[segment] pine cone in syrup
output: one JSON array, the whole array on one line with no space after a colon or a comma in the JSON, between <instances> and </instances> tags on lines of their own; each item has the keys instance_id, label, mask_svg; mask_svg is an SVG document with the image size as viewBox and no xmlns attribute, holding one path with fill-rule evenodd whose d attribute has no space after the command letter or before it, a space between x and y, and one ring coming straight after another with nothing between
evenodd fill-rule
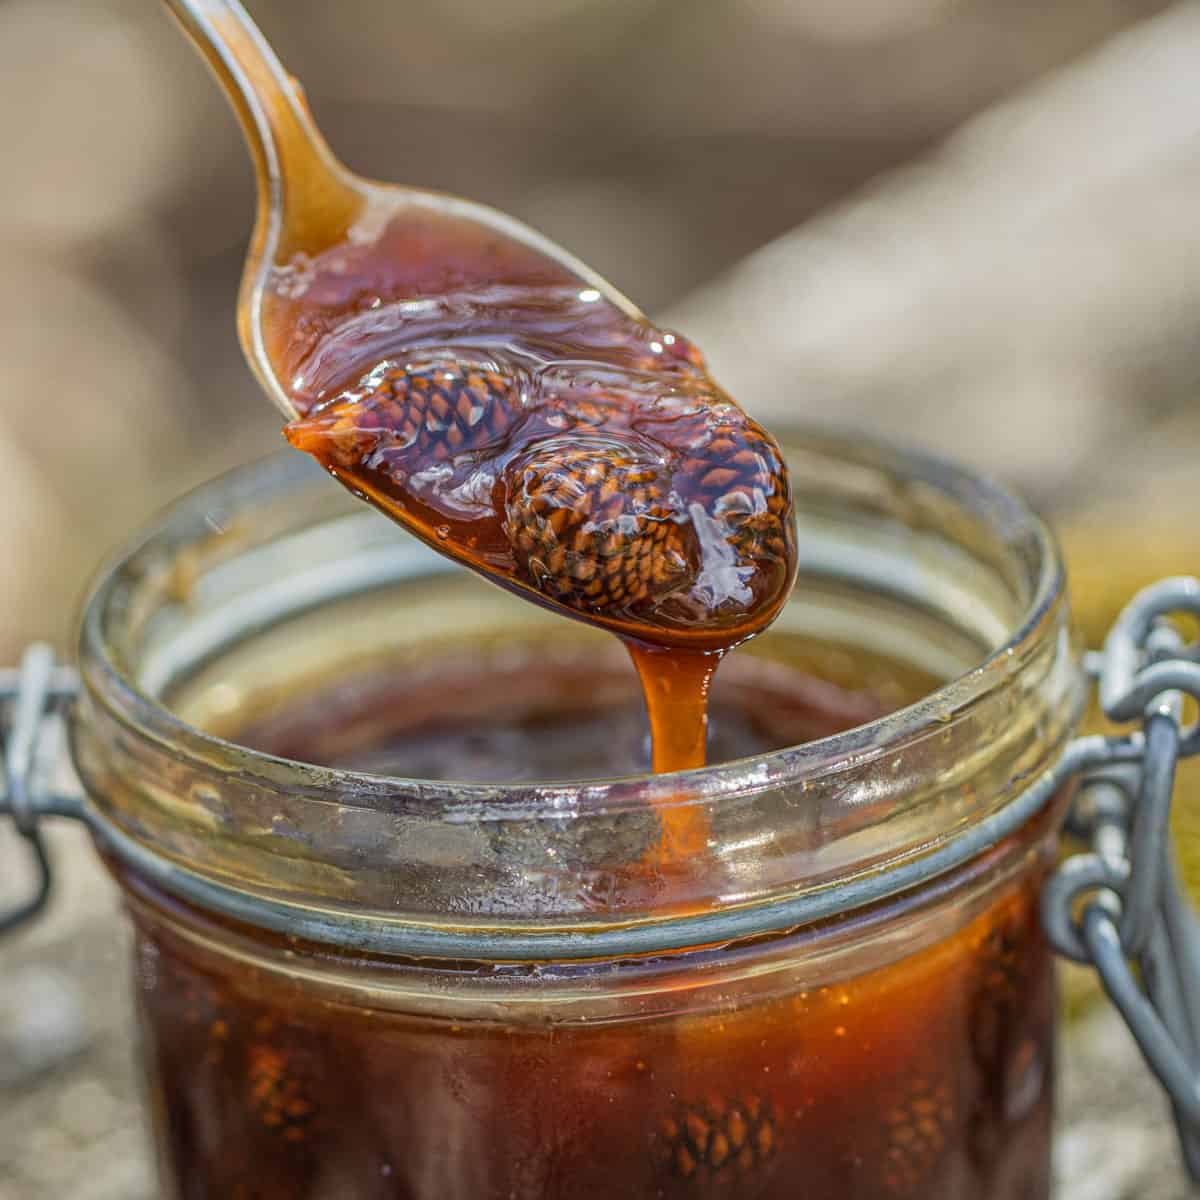
<instances>
[{"instance_id":1,"label":"pine cone in syrup","mask_svg":"<svg viewBox=\"0 0 1200 1200\"><path fill-rule=\"evenodd\" d=\"M990 929L980 944L975 987L968 1010L971 1049L977 1072L977 1090L968 1116L967 1145L972 1162L980 1171L992 1171L1004 1155L1012 1122L1035 1104L1044 1080L1045 1063L1037 1041L1031 1034L1028 987L1031 965L1027 957L1035 932L1022 925L1020 913L1007 915Z\"/></svg>"},{"instance_id":2,"label":"pine cone in syrup","mask_svg":"<svg viewBox=\"0 0 1200 1200\"><path fill-rule=\"evenodd\" d=\"M673 1174L685 1180L723 1178L751 1172L774 1156L778 1146L778 1126L771 1103L755 1096L741 1101L729 1101L713 1098L703 1103L685 1106L660 1122L657 1139L660 1157Z\"/></svg>"},{"instance_id":3,"label":"pine cone in syrup","mask_svg":"<svg viewBox=\"0 0 1200 1200\"><path fill-rule=\"evenodd\" d=\"M519 566L543 593L584 612L615 614L644 607L685 581L690 570L684 529L675 519L669 499L669 478L657 460L631 443L595 433L573 433L546 438L510 465L507 475L506 530Z\"/></svg>"},{"instance_id":4,"label":"pine cone in syrup","mask_svg":"<svg viewBox=\"0 0 1200 1200\"><path fill-rule=\"evenodd\" d=\"M885 1112L884 1120L888 1138L885 1160L884 1179L890 1191L899 1197L921 1195L920 1189L938 1165L947 1145L948 1135L955 1118L954 1098L949 1084L943 1080L933 1081L918 1076L911 1082L903 1099Z\"/></svg>"},{"instance_id":5,"label":"pine cone in syrup","mask_svg":"<svg viewBox=\"0 0 1200 1200\"><path fill-rule=\"evenodd\" d=\"M316 1111L312 1097L290 1062L286 1051L264 1042L250 1046L248 1056L249 1104L263 1124L289 1143L303 1142L310 1134Z\"/></svg>"},{"instance_id":6,"label":"pine cone in syrup","mask_svg":"<svg viewBox=\"0 0 1200 1200\"><path fill-rule=\"evenodd\" d=\"M790 539L789 516L790 494L785 467L777 446L761 426L729 403L718 403L700 417L695 434L689 437L676 476L676 488L688 503L700 503L719 524L724 535L742 559L758 561L782 560L787 556Z\"/></svg>"},{"instance_id":7,"label":"pine cone in syrup","mask_svg":"<svg viewBox=\"0 0 1200 1200\"><path fill-rule=\"evenodd\" d=\"M1000 1071L1007 1045L1014 1035L1011 1026L1015 1025L1024 975L1021 929L1011 920L990 929L979 950L978 979L970 1003L970 1034L973 1056L984 1078L995 1078Z\"/></svg>"},{"instance_id":8,"label":"pine cone in syrup","mask_svg":"<svg viewBox=\"0 0 1200 1200\"><path fill-rule=\"evenodd\" d=\"M397 458L408 471L447 461L457 454L478 451L503 441L520 412L519 386L510 376L489 367L449 357L437 357L417 363L383 363L368 374L360 384L315 414L291 423L285 432L292 444L315 455L328 465L349 469L362 466L387 468Z\"/></svg>"}]
</instances>

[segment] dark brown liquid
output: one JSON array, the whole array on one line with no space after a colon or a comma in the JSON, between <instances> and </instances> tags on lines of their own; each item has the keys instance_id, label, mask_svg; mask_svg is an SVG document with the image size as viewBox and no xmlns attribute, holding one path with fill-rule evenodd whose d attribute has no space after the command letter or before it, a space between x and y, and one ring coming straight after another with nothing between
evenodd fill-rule
<instances>
[{"instance_id":1,"label":"dark brown liquid","mask_svg":"<svg viewBox=\"0 0 1200 1200\"><path fill-rule=\"evenodd\" d=\"M396 661L385 660L323 684L305 684L302 695L250 697L217 720L200 718L211 732L266 753L330 767L419 780L522 784L530 782L595 780L642 774L652 766L642 693L626 657L591 640L524 640L511 636L495 643L450 644ZM844 648L775 630L760 643L770 658L739 651L729 658L711 690L707 757L713 764L763 754L830 735L877 718L937 685L934 676L883 657L851 656Z\"/></svg>"},{"instance_id":2,"label":"dark brown liquid","mask_svg":"<svg viewBox=\"0 0 1200 1200\"><path fill-rule=\"evenodd\" d=\"M957 927L880 965L783 983L762 997L746 981L717 989L696 986L713 968L763 953L763 945L684 954L677 963L578 964L568 969L603 991L632 973L647 972L647 995L671 996L671 1012L646 1018L632 1005L620 1018L590 1022L518 1005L483 1016L455 1015L454 982L508 974L518 989L532 968L445 963L439 993L445 1016L425 1016L324 997L308 978L270 971L219 949L232 936L131 879L140 959L137 981L163 1151L182 1200L632 1200L736 1197L740 1200L1047 1200L1053 1005L1050 958L1037 926L1038 867L1028 864ZM400 690L383 672L355 691L341 687L337 707L315 694L244 726L239 740L308 760L422 773L504 778L529 759L536 776L617 773L645 754L625 675L600 661L592 699L570 685L575 673L540 675L527 660L480 674L464 657ZM916 695L920 679L900 688L841 686L739 656L714 692L713 757L732 757L844 728ZM863 938L916 902L903 900L845 920ZM996 865L1002 846L942 884L967 888ZM319 948L290 945L291 963L309 970L331 959ZM796 963L805 964L812 931L789 936ZM353 974L388 963L356 958L340 964ZM1049 830L1026 830L1030 847Z\"/></svg>"},{"instance_id":3,"label":"dark brown liquid","mask_svg":"<svg viewBox=\"0 0 1200 1200\"><path fill-rule=\"evenodd\" d=\"M691 343L627 314L559 263L497 231L416 206L394 217L374 241L348 243L276 272L274 292L264 311L270 355L302 416L286 430L292 444L314 455L344 484L442 551L521 595L620 634L628 644L644 685L657 772L703 766L708 687L722 653L767 626L786 599L796 567L787 475L776 443L715 385ZM670 829L670 854L697 849L703 828Z\"/></svg>"}]
</instances>

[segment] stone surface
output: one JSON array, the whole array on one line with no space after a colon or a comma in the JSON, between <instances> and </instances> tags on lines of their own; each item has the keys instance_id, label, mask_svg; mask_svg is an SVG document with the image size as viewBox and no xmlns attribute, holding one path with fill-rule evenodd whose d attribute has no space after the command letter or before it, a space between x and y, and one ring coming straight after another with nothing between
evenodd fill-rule
<instances>
[{"instance_id":1,"label":"stone surface","mask_svg":"<svg viewBox=\"0 0 1200 1200\"><path fill-rule=\"evenodd\" d=\"M1072 1027L1063 1041L1060 1056L1060 1123L1055 1148L1055 1172L1058 1200L1181 1200L1193 1193L1184 1181L1170 1113L1165 1097L1145 1066L1129 1032L1113 1008L1103 1003Z\"/></svg>"},{"instance_id":2,"label":"stone surface","mask_svg":"<svg viewBox=\"0 0 1200 1200\"><path fill-rule=\"evenodd\" d=\"M85 1011L85 999L76 980L55 966L32 964L9 973L0 1002L0 1086L10 1089L30 1086L85 1051L91 1041Z\"/></svg>"},{"instance_id":3,"label":"stone surface","mask_svg":"<svg viewBox=\"0 0 1200 1200\"><path fill-rule=\"evenodd\" d=\"M43 925L4 943L0 978L0 1200L156 1200L134 1060L124 925L116 910L112 886L98 866L89 845L80 838L54 838L63 887Z\"/></svg>"}]
</instances>

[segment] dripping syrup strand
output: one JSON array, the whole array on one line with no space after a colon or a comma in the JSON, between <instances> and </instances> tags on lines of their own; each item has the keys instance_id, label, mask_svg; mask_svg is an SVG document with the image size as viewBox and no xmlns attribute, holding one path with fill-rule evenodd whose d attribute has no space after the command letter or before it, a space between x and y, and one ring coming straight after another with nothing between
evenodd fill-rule
<instances>
[{"instance_id":1,"label":"dripping syrup strand","mask_svg":"<svg viewBox=\"0 0 1200 1200\"><path fill-rule=\"evenodd\" d=\"M704 767L707 755L708 707L710 686L724 651L702 651L653 646L628 640L626 644L641 681L650 727L652 750L652 770L657 774ZM705 851L710 831L706 813L691 805L660 807L662 835L654 854L660 864L679 864Z\"/></svg>"},{"instance_id":2,"label":"dripping syrup strand","mask_svg":"<svg viewBox=\"0 0 1200 1200\"><path fill-rule=\"evenodd\" d=\"M653 773L660 774L695 769L706 766L709 695L713 679L726 649L699 650L647 644L622 637L639 677L650 728ZM709 823L706 815L691 806L660 806L662 837L647 857L657 869L680 864L703 852L708 842ZM397 501L357 479L352 482L343 479L361 497L396 520ZM294 447L312 453L321 449L302 425L292 425L284 432ZM405 514L409 526L421 524L412 514ZM328 468L335 478L341 478L340 470Z\"/></svg>"},{"instance_id":3,"label":"dripping syrup strand","mask_svg":"<svg viewBox=\"0 0 1200 1200\"><path fill-rule=\"evenodd\" d=\"M376 239L314 263L303 291L280 296L271 316L280 345L292 358L293 399L304 415L284 430L292 445L311 454L347 488L440 551L528 600L614 633L625 641L640 678L651 729L654 773L671 773L705 766L709 686L722 654L770 622L790 581L785 513L770 551L750 523L746 550L715 516L727 493L739 513L754 494L786 501L786 475L768 437L725 397L689 344L562 286L562 278L536 250L425 214L396 216ZM649 870L686 871L707 848L710 833L705 813L666 797L656 802L662 834L642 865ZM671 573L672 562L709 569L719 598L681 610L695 616L664 616L656 588L684 587ZM672 504L682 525L684 502L701 542L693 565L687 545L658 538ZM397 305L406 297L443 305L419 327ZM542 475L510 466L545 452ZM485 294L468 305L453 302L469 284ZM642 478L639 454L650 447L657 465ZM442 374L422 359L425 345L434 345ZM532 363L539 363L536 389L521 392ZM647 361L647 344L676 351ZM298 364L306 362L310 381L301 388ZM679 498L665 500L668 478Z\"/></svg>"}]
</instances>

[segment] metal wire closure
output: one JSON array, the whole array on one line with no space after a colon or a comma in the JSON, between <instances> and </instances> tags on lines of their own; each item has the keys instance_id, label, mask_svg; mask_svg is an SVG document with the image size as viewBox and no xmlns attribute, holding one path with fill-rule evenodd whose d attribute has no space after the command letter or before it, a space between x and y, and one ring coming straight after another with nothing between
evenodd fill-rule
<instances>
[{"instance_id":1,"label":"metal wire closure","mask_svg":"<svg viewBox=\"0 0 1200 1200\"><path fill-rule=\"evenodd\" d=\"M1090 844L1090 851L1064 859L1042 893L1042 922L1055 949L1070 960L1094 965L1109 997L1122 1013L1146 1059L1171 1097L1188 1174L1200 1182L1200 922L1182 886L1168 827L1177 762L1200 752L1200 723L1183 726L1183 698L1200 701L1200 646L1186 645L1168 618L1182 614L1200 615L1200 581L1190 578L1165 579L1137 595L1117 620L1100 653L1089 656L1088 668L1098 682L1102 710L1112 721L1142 721L1142 731L1127 740L1140 743L1139 752L1128 766L1099 765L1085 773L1067 825L1068 832Z\"/></svg>"},{"instance_id":2,"label":"metal wire closure","mask_svg":"<svg viewBox=\"0 0 1200 1200\"><path fill-rule=\"evenodd\" d=\"M1058 762L1000 810L929 854L890 869L814 892L738 909L585 933L544 930L504 933L446 929L351 914L331 914L240 892L153 854L111 825L77 792L44 785L53 745L48 735L79 686L72 671L55 666L48 647L32 646L18 671L0 672L5 758L0 806L29 844L38 876L30 899L0 915L0 935L35 915L47 900L53 876L38 824L41 816L69 817L85 822L105 849L180 898L252 924L305 939L391 954L507 960L579 958L677 950L785 929L877 902L951 870L1020 828L1069 783L1080 784L1065 829L1090 847L1063 860L1043 890L1042 919L1049 941L1064 957L1093 966L1173 1103L1188 1172L1200 1181L1200 921L1185 895L1171 845L1168 821L1178 760L1200 753L1200 723L1183 725L1184 697L1200 702L1200 644L1187 645L1169 619L1180 614L1200 615L1200 579L1176 578L1162 581L1137 595L1114 624L1102 651L1087 658L1106 716L1117 722L1141 722L1141 729L1123 735L1078 737L1068 745Z\"/></svg>"},{"instance_id":3,"label":"metal wire closure","mask_svg":"<svg viewBox=\"0 0 1200 1200\"><path fill-rule=\"evenodd\" d=\"M60 796L41 785L50 756L46 750L53 721L65 703L76 695L78 684L74 671L55 666L53 651L42 643L27 648L18 671L0 671L0 731L4 732L2 789L0 793L0 815L7 813L28 846L36 876L29 898L6 910L0 909L0 936L37 914L48 901L53 880L49 855L39 825L39 817L50 814L82 816L82 807L79 797Z\"/></svg>"}]
</instances>

